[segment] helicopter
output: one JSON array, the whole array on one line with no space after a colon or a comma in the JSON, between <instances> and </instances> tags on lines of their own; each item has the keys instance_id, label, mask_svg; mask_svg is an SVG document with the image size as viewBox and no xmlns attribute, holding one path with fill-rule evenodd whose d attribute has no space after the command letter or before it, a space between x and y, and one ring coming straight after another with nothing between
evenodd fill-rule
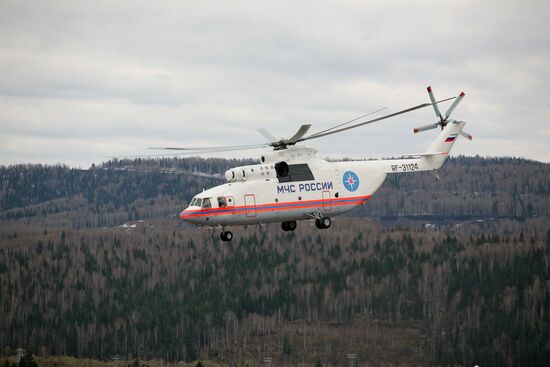
<instances>
[{"instance_id":1,"label":"helicopter","mask_svg":"<svg viewBox=\"0 0 550 367\"><path fill-rule=\"evenodd\" d=\"M472 141L472 136L463 131L466 122L450 119L452 113L465 95L462 91L458 96L436 101L431 87L427 87L430 102L365 121L356 122L371 114L365 115L324 130L308 135L311 125L303 124L292 137L277 139L263 128L258 131L270 142L262 144L231 146L180 148L173 147L151 148L156 149L205 153L264 148L272 148L273 152L261 156L258 164L235 167L225 171L226 183L207 189L193 197L188 206L178 215L182 220L200 226L221 227L220 240L231 241L234 237L229 228L233 226L281 222L282 231L296 231L298 221L314 220L317 228L323 230L331 227L333 217L343 214L367 202L382 184L388 174L434 171L435 175L448 156L451 149L460 135ZM316 149L298 144L300 143L332 135L423 108L432 106L438 121L431 124L415 128L414 133L440 128L439 133L424 153L406 155L397 159L387 159L331 162L318 157ZM438 104L455 99L444 115L440 112Z\"/></svg>"}]
</instances>

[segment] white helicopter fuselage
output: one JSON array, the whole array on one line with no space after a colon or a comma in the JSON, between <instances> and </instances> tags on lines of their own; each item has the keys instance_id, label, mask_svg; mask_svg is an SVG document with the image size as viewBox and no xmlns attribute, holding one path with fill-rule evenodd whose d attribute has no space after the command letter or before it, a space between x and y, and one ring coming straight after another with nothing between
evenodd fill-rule
<instances>
[{"instance_id":1,"label":"white helicopter fuselage","mask_svg":"<svg viewBox=\"0 0 550 367\"><path fill-rule=\"evenodd\" d=\"M262 158L260 164L238 167L229 170L224 174L228 182L204 191L193 198L189 207L180 213L180 218L185 221L199 225L212 226L225 226L330 218L345 213L366 202L384 182L387 174L433 170L440 168L465 124L464 122L455 122L447 124L424 154L410 155L416 158L332 162L316 157L316 150L309 147L291 146ZM288 166L288 173L282 175L276 165L283 162Z\"/></svg>"}]
</instances>

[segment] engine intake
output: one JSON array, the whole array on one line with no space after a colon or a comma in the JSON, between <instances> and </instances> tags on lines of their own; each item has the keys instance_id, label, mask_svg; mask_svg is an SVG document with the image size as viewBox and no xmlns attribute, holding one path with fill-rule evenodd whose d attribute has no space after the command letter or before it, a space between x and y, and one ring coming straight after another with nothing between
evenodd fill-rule
<instances>
[{"instance_id":1,"label":"engine intake","mask_svg":"<svg viewBox=\"0 0 550 367\"><path fill-rule=\"evenodd\" d=\"M288 164L284 161L282 161L275 164L275 169L278 177L284 177L288 176L289 172L289 168Z\"/></svg>"}]
</instances>

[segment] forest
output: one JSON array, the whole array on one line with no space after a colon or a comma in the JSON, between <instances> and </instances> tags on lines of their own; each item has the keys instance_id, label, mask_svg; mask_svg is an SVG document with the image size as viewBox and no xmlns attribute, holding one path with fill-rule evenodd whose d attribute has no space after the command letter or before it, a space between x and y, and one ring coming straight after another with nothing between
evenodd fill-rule
<instances>
[{"instance_id":1,"label":"forest","mask_svg":"<svg viewBox=\"0 0 550 367\"><path fill-rule=\"evenodd\" d=\"M544 366L550 358L550 164L511 158L458 157L449 160L436 178L431 173L390 177L367 205L335 221L330 231L319 231L309 222L300 223L297 232L282 232L277 224L235 229L236 241L222 245L217 230L199 229L179 221L175 215L196 192L219 183L224 170L244 162L219 159L189 159L113 161L83 171L61 166L32 165L0 167L0 254L0 356L5 357L21 346L40 356L61 355L108 360L115 353L126 359L160 359L168 362L205 360L234 365L259 365L267 355L279 364L344 365L350 352L357 355L357 364Z\"/></svg>"}]
</instances>

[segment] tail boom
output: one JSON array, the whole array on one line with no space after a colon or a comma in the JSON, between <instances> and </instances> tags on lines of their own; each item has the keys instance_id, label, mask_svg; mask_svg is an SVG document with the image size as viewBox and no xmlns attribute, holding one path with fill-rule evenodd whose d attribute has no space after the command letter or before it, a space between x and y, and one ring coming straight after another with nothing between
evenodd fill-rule
<instances>
[{"instance_id":1,"label":"tail boom","mask_svg":"<svg viewBox=\"0 0 550 367\"><path fill-rule=\"evenodd\" d=\"M441 131L436 138L424 153L407 155L418 158L385 160L385 173L398 173L407 172L430 171L439 169L447 158L451 150L462 131L466 122L458 121L454 121L447 124Z\"/></svg>"}]
</instances>

